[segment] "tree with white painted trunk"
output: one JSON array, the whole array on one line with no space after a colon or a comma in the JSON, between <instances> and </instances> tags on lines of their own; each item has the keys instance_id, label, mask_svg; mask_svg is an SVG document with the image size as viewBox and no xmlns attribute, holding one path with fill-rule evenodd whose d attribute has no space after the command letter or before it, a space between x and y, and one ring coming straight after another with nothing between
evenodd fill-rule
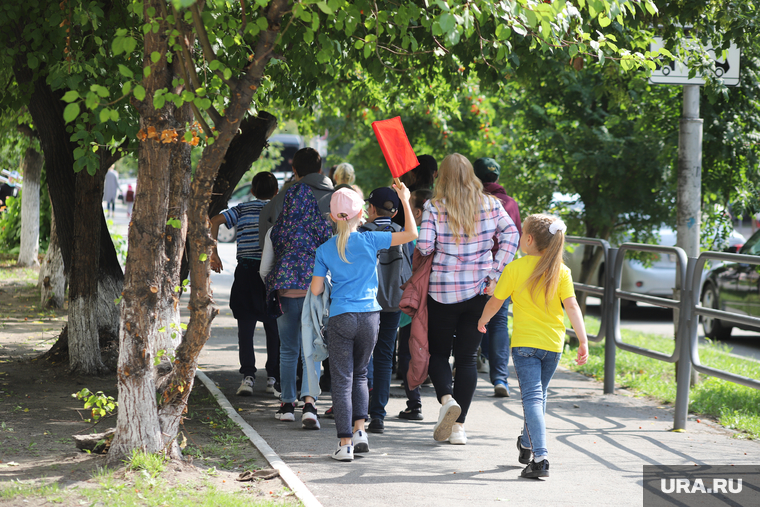
<instances>
[{"instance_id":1,"label":"tree with white painted trunk","mask_svg":"<svg viewBox=\"0 0 760 507\"><path fill-rule=\"evenodd\" d=\"M43 164L43 156L33 147L28 147L25 152L21 166L23 179L23 185L21 205L21 241L19 255L17 262L19 266L34 267L39 266L38 254L39 250L40 194L40 182Z\"/></svg>"},{"instance_id":2,"label":"tree with white painted trunk","mask_svg":"<svg viewBox=\"0 0 760 507\"><path fill-rule=\"evenodd\" d=\"M50 238L47 252L41 264L38 279L38 286L40 289L40 305L45 308L63 308L66 288L66 279L63 260L57 235L57 230L53 212L51 212L51 225Z\"/></svg>"}]
</instances>

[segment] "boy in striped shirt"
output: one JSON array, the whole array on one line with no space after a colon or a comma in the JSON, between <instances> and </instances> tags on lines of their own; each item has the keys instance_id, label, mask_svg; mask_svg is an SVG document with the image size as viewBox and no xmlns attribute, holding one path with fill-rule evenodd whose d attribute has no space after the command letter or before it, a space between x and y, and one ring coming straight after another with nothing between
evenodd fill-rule
<instances>
[{"instance_id":1,"label":"boy in striped shirt","mask_svg":"<svg viewBox=\"0 0 760 507\"><path fill-rule=\"evenodd\" d=\"M266 290L259 274L263 243L259 233L259 220L262 208L278 193L278 183L276 177L270 172L260 172L255 175L251 183L251 192L256 199L241 203L211 218L211 236L216 240L220 224L225 224L229 228L236 227L237 264L230 296L230 307L238 324L240 373L244 376L236 394L240 396L252 396L256 370L253 340L256 325L260 320L265 328L267 348L267 392L274 392L279 383L279 335L276 320L269 317L266 311ZM215 245L211 257L211 269L220 273L223 267Z\"/></svg>"}]
</instances>

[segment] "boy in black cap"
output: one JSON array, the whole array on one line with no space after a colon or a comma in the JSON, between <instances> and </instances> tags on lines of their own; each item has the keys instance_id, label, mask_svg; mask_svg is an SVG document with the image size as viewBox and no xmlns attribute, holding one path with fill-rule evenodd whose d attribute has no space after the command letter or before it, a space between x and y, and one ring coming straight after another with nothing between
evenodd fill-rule
<instances>
[{"instance_id":1,"label":"boy in black cap","mask_svg":"<svg viewBox=\"0 0 760 507\"><path fill-rule=\"evenodd\" d=\"M389 398L394 348L400 316L399 304L402 292L400 287L411 275L411 260L402 246L394 246L389 249L379 251L377 264L378 282L377 302L381 307L379 331L371 365L373 370L373 385L370 402L370 423L367 428L367 432L382 433L384 429L385 407ZM403 228L391 221L401 206L397 194L391 187L381 187L372 191L367 200L369 220L357 230L361 232L372 231L382 231L399 232Z\"/></svg>"}]
</instances>

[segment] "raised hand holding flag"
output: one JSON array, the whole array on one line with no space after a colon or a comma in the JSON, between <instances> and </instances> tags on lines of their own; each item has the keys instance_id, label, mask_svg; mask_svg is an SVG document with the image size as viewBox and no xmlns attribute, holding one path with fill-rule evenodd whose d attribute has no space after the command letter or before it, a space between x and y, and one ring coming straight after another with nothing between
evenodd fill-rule
<instances>
[{"instance_id":1,"label":"raised hand holding flag","mask_svg":"<svg viewBox=\"0 0 760 507\"><path fill-rule=\"evenodd\" d=\"M396 117L389 119L372 122L372 127L375 133L384 156L394 179L398 183L397 178L418 166L419 164L417 157L412 148L403 127L400 117Z\"/></svg>"}]
</instances>

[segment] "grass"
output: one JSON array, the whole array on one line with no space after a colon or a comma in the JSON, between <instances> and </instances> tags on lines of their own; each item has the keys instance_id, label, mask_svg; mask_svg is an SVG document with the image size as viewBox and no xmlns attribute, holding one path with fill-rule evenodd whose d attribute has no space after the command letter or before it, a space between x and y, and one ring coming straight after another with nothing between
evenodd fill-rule
<instances>
[{"instance_id":1,"label":"grass","mask_svg":"<svg viewBox=\"0 0 760 507\"><path fill-rule=\"evenodd\" d=\"M760 390L743 386L705 375L700 375L700 382L690 389L689 412L716 418L721 425L738 431L737 438L760 439ZM675 365L617 349L616 356L616 384L637 394L653 397L667 403L676 403ZM703 365L756 379L760 379L760 363L730 355L731 348L723 344L700 344L699 353ZM570 369L600 379L604 380L604 343L589 343L589 361L583 366L575 365L575 353L564 353L560 364ZM674 349L674 340L667 337L621 329L622 342L670 354ZM599 327L599 320L586 317L588 333L595 334Z\"/></svg>"},{"instance_id":2,"label":"grass","mask_svg":"<svg viewBox=\"0 0 760 507\"><path fill-rule=\"evenodd\" d=\"M113 478L112 471L105 469L99 469L92 478L98 483L96 488L61 489L56 483L42 485L11 482L0 487L0 500L11 500L15 498L34 499L43 499L51 504L84 505L110 505L122 507L166 506L179 507L239 507L243 506L268 507L283 505L276 499L254 499L244 491L231 493L222 491L210 484L197 484L170 485L159 477L149 477L147 473L137 473L132 481L118 481ZM283 495L290 493L285 489Z\"/></svg>"},{"instance_id":3,"label":"grass","mask_svg":"<svg viewBox=\"0 0 760 507\"><path fill-rule=\"evenodd\" d=\"M145 471L152 478L160 475L165 469L165 460L162 456L148 453L135 449L134 449L129 459L125 460L126 467L130 470L137 471Z\"/></svg>"},{"instance_id":4,"label":"grass","mask_svg":"<svg viewBox=\"0 0 760 507\"><path fill-rule=\"evenodd\" d=\"M198 418L202 424L209 426L212 436L213 443L208 443L202 447L197 446L191 439L183 450L183 454L202 461L205 466L219 467L221 469L233 469L241 465L248 469L258 468L255 463L255 459L242 459L248 454L247 450L252 444L246 436L237 434L239 432L229 433L238 427L227 415L223 409L214 409L210 414L202 415L196 412L190 414L190 418ZM214 398L210 397L211 402L216 403Z\"/></svg>"}]
</instances>

